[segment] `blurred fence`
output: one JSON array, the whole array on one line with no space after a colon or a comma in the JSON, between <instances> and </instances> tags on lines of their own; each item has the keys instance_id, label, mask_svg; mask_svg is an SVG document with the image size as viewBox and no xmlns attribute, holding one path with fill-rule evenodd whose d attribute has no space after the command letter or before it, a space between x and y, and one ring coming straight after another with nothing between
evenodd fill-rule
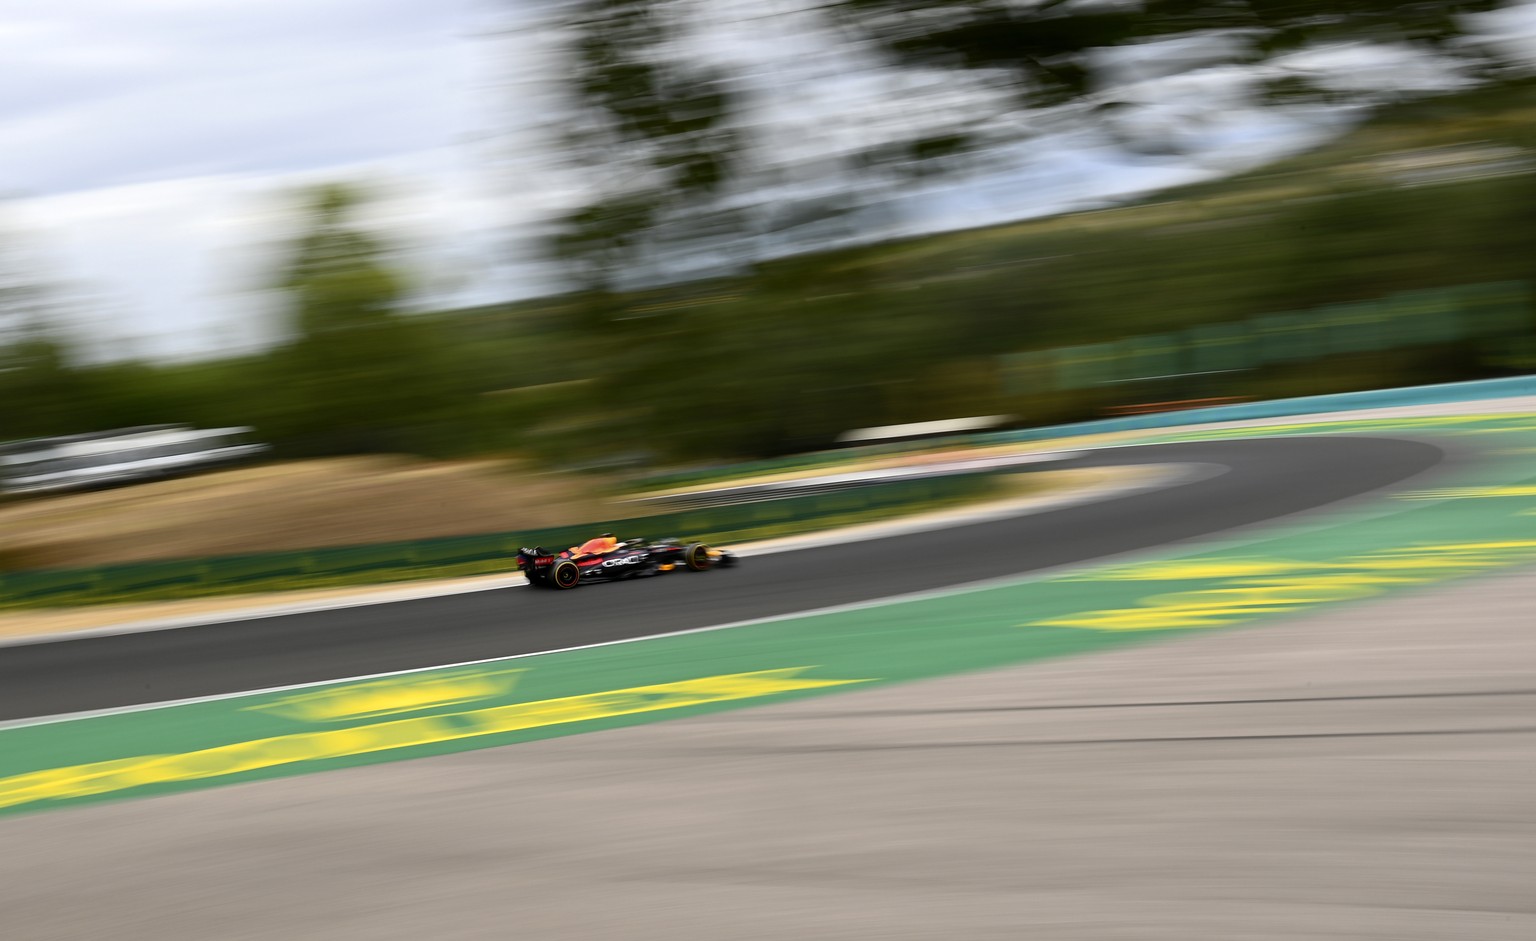
<instances>
[{"instance_id":1,"label":"blurred fence","mask_svg":"<svg viewBox=\"0 0 1536 941\"><path fill-rule=\"evenodd\" d=\"M1536 396L1536 374L1488 380L1307 396L1096 420L1084 422L1001 432L985 436L985 442L990 444L1019 443L1078 436L1268 418L1290 417L1368 409L1469 402L1510 397Z\"/></svg>"},{"instance_id":2,"label":"blurred fence","mask_svg":"<svg viewBox=\"0 0 1536 941\"><path fill-rule=\"evenodd\" d=\"M857 489L737 505L701 508L636 518L593 522L556 528L345 547L115 565L63 570L41 570L0 573L0 605L76 604L322 587L434 577L452 577L512 571L518 547L540 545L560 550L608 530L625 538L729 539L739 534L774 535L802 531L858 514L979 495L990 485L990 474L971 474L885 483Z\"/></svg>"},{"instance_id":3,"label":"blurred fence","mask_svg":"<svg viewBox=\"0 0 1536 941\"><path fill-rule=\"evenodd\" d=\"M1105 385L1252 369L1271 364L1291 364L1331 356L1385 351L1464 341L1531 335L1534 328L1529 284L1513 281L1398 293L1376 300L1258 316L1241 321L1199 325L1182 330L1101 343L1003 355L1000 360L1005 395L1018 396L1076 390Z\"/></svg>"},{"instance_id":4,"label":"blurred fence","mask_svg":"<svg viewBox=\"0 0 1536 941\"><path fill-rule=\"evenodd\" d=\"M1306 396L1161 412L1153 412L1069 423L967 435L928 444L945 447L1009 445L1093 435L1191 425L1380 408L1451 403L1536 395L1536 374L1496 379ZM879 445L699 470L686 474L657 475L646 480L651 487L679 486L705 479L718 479L732 471L747 476L793 468L808 469L835 464L857 455L873 455L893 452L898 446Z\"/></svg>"}]
</instances>

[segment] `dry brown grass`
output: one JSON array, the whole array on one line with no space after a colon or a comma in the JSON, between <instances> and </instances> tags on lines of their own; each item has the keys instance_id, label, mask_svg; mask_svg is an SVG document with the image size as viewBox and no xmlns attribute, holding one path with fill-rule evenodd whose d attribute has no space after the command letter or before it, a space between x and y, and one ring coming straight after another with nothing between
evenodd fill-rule
<instances>
[{"instance_id":1,"label":"dry brown grass","mask_svg":"<svg viewBox=\"0 0 1536 941\"><path fill-rule=\"evenodd\" d=\"M0 506L3 556L11 567L70 567L173 558L289 550L526 529L613 518L624 512L591 495L600 488L592 482L532 473L503 462L435 462L403 457L355 457L263 465L92 493L63 495Z\"/></svg>"}]
</instances>

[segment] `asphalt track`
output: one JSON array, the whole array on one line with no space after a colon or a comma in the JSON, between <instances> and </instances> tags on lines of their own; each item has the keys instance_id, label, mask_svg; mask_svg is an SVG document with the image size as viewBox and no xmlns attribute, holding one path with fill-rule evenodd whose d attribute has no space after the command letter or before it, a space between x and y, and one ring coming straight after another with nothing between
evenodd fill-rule
<instances>
[{"instance_id":1,"label":"asphalt track","mask_svg":"<svg viewBox=\"0 0 1536 941\"><path fill-rule=\"evenodd\" d=\"M1054 467L1184 463L1218 465L1227 472L1156 491L952 529L755 557L735 569L549 592L516 588L168 630L0 647L0 719L15 719L148 703L537 652L813 609L1051 568L1212 534L1336 503L1414 478L1443 462L1447 453L1432 443L1386 438L1327 436L1170 444L1099 450Z\"/></svg>"}]
</instances>

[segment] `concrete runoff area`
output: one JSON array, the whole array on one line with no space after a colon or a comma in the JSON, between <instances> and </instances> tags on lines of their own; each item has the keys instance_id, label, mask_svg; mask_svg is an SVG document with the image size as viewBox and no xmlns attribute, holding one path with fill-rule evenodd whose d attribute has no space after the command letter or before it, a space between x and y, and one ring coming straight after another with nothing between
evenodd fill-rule
<instances>
[{"instance_id":1,"label":"concrete runoff area","mask_svg":"<svg viewBox=\"0 0 1536 941\"><path fill-rule=\"evenodd\" d=\"M1527 568L1254 627L1188 635L1171 642L569 738L0 820L0 937L22 939L488 938L655 939L879 938L884 939L1345 939L1493 941L1536 938L1536 573Z\"/></svg>"}]
</instances>

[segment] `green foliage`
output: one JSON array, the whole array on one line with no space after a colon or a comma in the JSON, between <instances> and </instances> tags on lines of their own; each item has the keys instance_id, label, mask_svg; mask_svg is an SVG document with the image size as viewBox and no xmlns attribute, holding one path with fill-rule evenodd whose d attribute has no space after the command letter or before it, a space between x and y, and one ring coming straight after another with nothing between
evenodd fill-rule
<instances>
[{"instance_id":1,"label":"green foliage","mask_svg":"<svg viewBox=\"0 0 1536 941\"><path fill-rule=\"evenodd\" d=\"M0 433L0 441L43 434L82 430L80 416L71 403L89 396L90 392L79 372L71 368L63 342L45 333L30 331L4 349L4 365L0 367Z\"/></svg>"},{"instance_id":2,"label":"green foliage","mask_svg":"<svg viewBox=\"0 0 1536 941\"><path fill-rule=\"evenodd\" d=\"M588 172L595 193L590 202L559 221L548 242L549 254L566 265L573 285L604 293L653 269L659 255L708 249L743 263L753 256L752 239L772 225L733 207L762 182L762 144L753 144L747 98L733 91L730 74L689 61L685 39L709 6L673 0L576 0L561 18L574 66L569 87L574 109L564 143L568 158ZM1460 41L1465 15L1497 8L1501 0L1431 0L1407 5L1383 0L1151 0L1133 3L1019 2L1015 0L837 0L818 10L855 48L872 49L895 68L948 72L959 87L1011 90L1011 103L1001 108L1051 106L1094 99L1101 118L1119 105L1088 66L1095 51L1176 35L1223 30L1234 42L1233 60L1251 62L1314 43L1359 40L1419 43L1492 77L1494 65L1484 50ZM975 127L997 113L964 116L957 109L943 128L914 124L907 139L876 139L820 162L863 174L863 195L831 197L825 211L834 216L876 203L911 178L963 166L995 138L975 138ZM1342 92L1317 88L1303 76L1276 74L1270 92L1277 101L1340 96ZM739 198L730 205L718 197L729 191ZM1130 147L1163 147L1167 145L1128 141Z\"/></svg>"},{"instance_id":3,"label":"green foliage","mask_svg":"<svg viewBox=\"0 0 1536 941\"><path fill-rule=\"evenodd\" d=\"M67 434L150 424L185 423L203 427L254 425L254 439L272 444L284 457L390 451L446 456L517 449L530 419L492 393L517 386L572 378L565 360L537 330L478 323L469 315L448 320L399 312L406 289L386 243L355 222L364 198L349 188L329 185L305 194L303 216L273 280L286 302L283 312L290 339L264 354L209 362L83 364L61 335L47 325L48 311L29 282L17 278L15 292L0 292L0 440Z\"/></svg>"},{"instance_id":4,"label":"green foliage","mask_svg":"<svg viewBox=\"0 0 1536 941\"><path fill-rule=\"evenodd\" d=\"M606 358L587 360L602 392L570 411L625 416L587 438L618 451L650 446L666 458L690 460L767 455L826 446L839 431L868 425L1009 412L1032 424L1090 418L1112 405L1217 395L1265 397L1497 376L1504 361L1469 338L1411 350L1358 352L1213 376L1194 376L1131 387L1085 386L1073 391L1026 395L1008 392L990 365L1001 354L1165 333L1259 316L1374 299L1409 290L1535 278L1536 174L1477 176L1432 186L1397 183L1382 156L1471 141L1536 151L1531 122L1495 116L1528 114L1536 104L1536 89L1505 88L1438 101L1428 124L1422 105L1398 109L1331 149L1237 179L1113 211L1070 216L765 264L751 277L604 299L612 327L597 333L568 321L584 343L609 342Z\"/></svg>"},{"instance_id":5,"label":"green foliage","mask_svg":"<svg viewBox=\"0 0 1536 941\"><path fill-rule=\"evenodd\" d=\"M386 244L353 222L354 204L334 194L318 194L276 280L286 285L291 340L264 354L212 362L84 364L46 328L0 330L0 439L168 422L248 426L285 456L386 450L445 456L517 451L559 467L637 462L707 462L820 449L850 428L981 414L1013 414L1031 425L1090 418L1112 405L1209 395L1271 397L1500 375L1528 360L1529 331L1496 348L1468 339L1268 364L1246 372L1127 386L1091 385L1039 394L1012 389L995 367L999 356L1175 333L1196 327L1364 301L1411 290L1536 278L1536 174L1508 171L1433 185L1401 182L1383 156L1450 153L1465 145L1536 154L1536 82L1402 106L1333 146L1239 178L1156 196L1145 204L765 263L748 276L634 292L610 290L469 311L407 316L396 310L404 289Z\"/></svg>"},{"instance_id":6,"label":"green foliage","mask_svg":"<svg viewBox=\"0 0 1536 941\"><path fill-rule=\"evenodd\" d=\"M309 227L290 245L279 281L287 299L292 340L265 358L258 373L270 397L258 425L290 454L331 454L370 451L437 451L438 421L450 417L469 391L461 386L436 332L424 322L404 316L398 309L405 292L402 278L392 269L384 244L354 222L363 197L345 187L329 186L310 192L305 214Z\"/></svg>"},{"instance_id":7,"label":"green foliage","mask_svg":"<svg viewBox=\"0 0 1536 941\"><path fill-rule=\"evenodd\" d=\"M1497 0L1436 0L1406 5L1388 0L1148 0L1138 3L1070 4L1062 0L1027 5L1007 0L842 0L829 8L846 27L874 42L903 64L926 67L1000 70L1010 73L1028 101L1051 104L1090 92L1090 77L1080 64L1088 50L1203 30L1238 30L1250 34L1262 52L1274 53L1321 41L1368 40L1409 40L1447 46L1463 32L1458 17L1499 7Z\"/></svg>"},{"instance_id":8,"label":"green foliage","mask_svg":"<svg viewBox=\"0 0 1536 941\"><path fill-rule=\"evenodd\" d=\"M37 273L36 265L19 236L11 231L0 231L0 440L45 433L39 430L60 427L71 429L79 422L69 403L84 394L78 375L70 368L69 351L52 324L61 306L55 290Z\"/></svg>"},{"instance_id":9,"label":"green foliage","mask_svg":"<svg viewBox=\"0 0 1536 941\"><path fill-rule=\"evenodd\" d=\"M564 143L569 156L583 166L602 169L599 198L557 222L550 244L555 257L567 263L575 283L596 292L611 289L621 272L641 255L641 238L665 226L706 227L732 224L731 214L709 204L729 177L743 143L739 128L731 123L738 107L721 75L683 58L662 54L681 38L677 5L646 0L577 0L562 29L574 33L572 88L581 104L579 117L569 126Z\"/></svg>"}]
</instances>

